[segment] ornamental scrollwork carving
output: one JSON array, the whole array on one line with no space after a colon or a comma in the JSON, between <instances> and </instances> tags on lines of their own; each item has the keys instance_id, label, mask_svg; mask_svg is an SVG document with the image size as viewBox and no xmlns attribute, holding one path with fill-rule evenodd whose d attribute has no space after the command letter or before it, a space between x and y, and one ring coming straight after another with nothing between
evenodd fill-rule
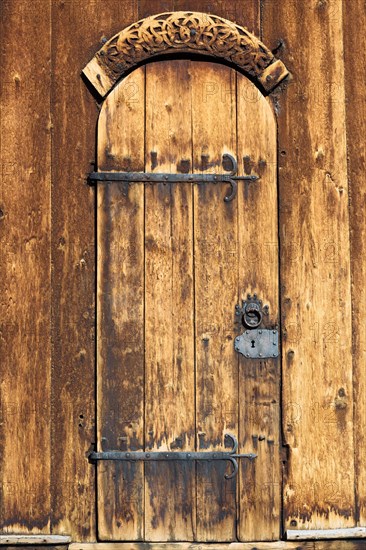
<instances>
[{"instance_id":1,"label":"ornamental scrollwork carving","mask_svg":"<svg viewBox=\"0 0 366 550\"><path fill-rule=\"evenodd\" d=\"M159 55L177 52L189 53L195 52L223 59L232 63L258 80L265 89L270 90L288 74L286 69L281 61L276 61L270 50L245 28L218 16L199 12L180 12L163 13L145 18L127 27L104 44L84 70L85 74L103 96L125 72L140 62L152 57Z\"/></svg>"}]
</instances>

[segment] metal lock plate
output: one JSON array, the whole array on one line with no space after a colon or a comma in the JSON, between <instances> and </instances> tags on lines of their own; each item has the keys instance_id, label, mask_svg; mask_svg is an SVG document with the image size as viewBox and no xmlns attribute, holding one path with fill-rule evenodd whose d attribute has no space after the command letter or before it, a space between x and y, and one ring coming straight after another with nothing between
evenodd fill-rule
<instances>
[{"instance_id":1,"label":"metal lock plate","mask_svg":"<svg viewBox=\"0 0 366 550\"><path fill-rule=\"evenodd\" d=\"M251 330L247 330L242 334L235 338L235 350L248 358L257 358L261 359L278 357L279 353L279 339L278 330L272 329L253 329Z\"/></svg>"}]
</instances>

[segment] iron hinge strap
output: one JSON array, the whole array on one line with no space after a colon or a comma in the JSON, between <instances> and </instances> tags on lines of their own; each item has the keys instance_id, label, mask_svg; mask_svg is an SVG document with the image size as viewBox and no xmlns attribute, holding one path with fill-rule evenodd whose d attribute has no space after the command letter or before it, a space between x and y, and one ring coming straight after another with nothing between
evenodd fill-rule
<instances>
[{"instance_id":1,"label":"iron hinge strap","mask_svg":"<svg viewBox=\"0 0 366 550\"><path fill-rule=\"evenodd\" d=\"M229 474L225 474L225 479L231 479L236 476L238 469L237 459L242 458L246 458L252 460L258 456L252 453L240 454L236 453L238 445L236 438L230 434L225 434L227 438L231 439L233 446L230 452L218 451L190 452L160 451L151 451L147 452L139 451L130 451L126 452L118 451L108 451L100 452L92 451L89 455L89 461L92 462L103 460L118 461L143 461L145 462L154 461L215 461L219 460L230 461L233 467L233 471Z\"/></svg>"},{"instance_id":2,"label":"iron hinge strap","mask_svg":"<svg viewBox=\"0 0 366 550\"><path fill-rule=\"evenodd\" d=\"M88 179L90 184L98 183L121 182L125 182L129 184L138 183L181 183L190 182L195 184L216 183L228 183L231 187L230 194L226 195L224 199L227 202L231 201L237 194L237 181L241 180L252 181L258 180L260 176L253 174L240 176L236 175L237 169L237 161L232 155L226 154L223 156L230 160L233 168L228 174L199 173L195 174L191 173L165 173L143 172L119 172L115 171L99 172L92 172Z\"/></svg>"}]
</instances>

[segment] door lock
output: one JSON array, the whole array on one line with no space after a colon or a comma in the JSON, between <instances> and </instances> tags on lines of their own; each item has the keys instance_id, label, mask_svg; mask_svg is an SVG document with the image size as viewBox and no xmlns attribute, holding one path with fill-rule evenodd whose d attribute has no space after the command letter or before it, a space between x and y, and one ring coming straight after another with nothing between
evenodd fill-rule
<instances>
[{"instance_id":1,"label":"door lock","mask_svg":"<svg viewBox=\"0 0 366 550\"><path fill-rule=\"evenodd\" d=\"M270 329L261 327L263 320L263 316L268 316L269 310L267 305L263 306L262 302L255 293L253 296L248 295L246 300L242 302L242 306L236 304L236 315L246 330L239 336L235 338L235 350L248 358L258 358L260 359L278 357L279 353L279 340L277 327Z\"/></svg>"}]
</instances>

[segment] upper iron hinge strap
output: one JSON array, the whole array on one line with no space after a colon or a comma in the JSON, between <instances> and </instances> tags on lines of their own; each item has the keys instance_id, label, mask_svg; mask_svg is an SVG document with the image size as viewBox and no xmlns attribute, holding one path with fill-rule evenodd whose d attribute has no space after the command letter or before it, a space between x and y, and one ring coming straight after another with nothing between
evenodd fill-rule
<instances>
[{"instance_id":1,"label":"upper iron hinge strap","mask_svg":"<svg viewBox=\"0 0 366 550\"><path fill-rule=\"evenodd\" d=\"M189 182L197 184L212 183L228 183L231 187L231 192L224 199L226 203L230 201L237 195L237 180L257 181L260 176L253 174L240 176L236 175L237 169L237 161L232 155L224 154L223 160L232 162L232 170L227 173L216 174L212 173L165 173L143 172L119 172L115 171L99 172L92 172L88 178L90 183L105 182L103 183L114 182L141 183L157 183L161 182L170 183L180 183Z\"/></svg>"}]
</instances>

